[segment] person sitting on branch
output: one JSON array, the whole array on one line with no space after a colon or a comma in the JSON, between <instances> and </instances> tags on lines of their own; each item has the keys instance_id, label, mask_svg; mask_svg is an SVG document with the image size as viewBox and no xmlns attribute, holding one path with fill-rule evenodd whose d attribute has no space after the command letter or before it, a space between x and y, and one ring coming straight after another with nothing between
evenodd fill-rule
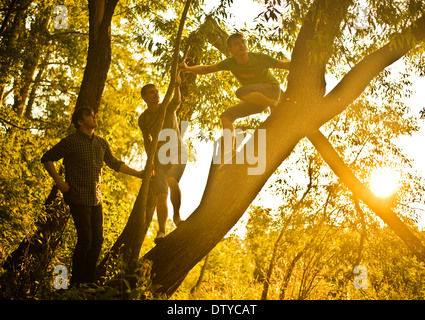
<instances>
[{"instance_id":1,"label":"person sitting on branch","mask_svg":"<svg viewBox=\"0 0 425 320\"><path fill-rule=\"evenodd\" d=\"M271 113L277 107L281 91L278 80L272 74L269 69L274 68L289 70L290 65L290 61L281 61L262 53L248 52L246 41L242 34L236 33L229 36L227 40L227 48L232 56L216 64L188 66L184 61L179 65L183 72L193 73L202 75L226 70L231 72L242 85L236 92L236 96L243 101L221 113L221 118L223 129L229 129L232 134L232 141L233 149L235 149L234 122L236 119L263 112L267 107L271 107Z\"/></svg>"}]
</instances>

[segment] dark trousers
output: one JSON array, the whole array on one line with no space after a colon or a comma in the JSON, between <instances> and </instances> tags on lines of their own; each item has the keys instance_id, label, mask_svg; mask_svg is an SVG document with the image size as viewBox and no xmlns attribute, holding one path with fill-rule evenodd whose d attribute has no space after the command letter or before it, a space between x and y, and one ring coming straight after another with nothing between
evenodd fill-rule
<instances>
[{"instance_id":1,"label":"dark trousers","mask_svg":"<svg viewBox=\"0 0 425 320\"><path fill-rule=\"evenodd\" d=\"M101 249L103 241L103 213L101 205L95 206L86 206L70 204L70 211L73 218L77 234L77 241L72 260L72 275L70 283L72 285L81 283L94 282L94 276L96 265Z\"/></svg>"}]
</instances>

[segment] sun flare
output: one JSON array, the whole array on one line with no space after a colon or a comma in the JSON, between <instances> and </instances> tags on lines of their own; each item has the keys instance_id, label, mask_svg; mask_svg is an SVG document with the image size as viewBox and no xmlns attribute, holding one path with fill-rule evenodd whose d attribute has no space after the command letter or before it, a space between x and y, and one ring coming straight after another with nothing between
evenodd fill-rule
<instances>
[{"instance_id":1,"label":"sun flare","mask_svg":"<svg viewBox=\"0 0 425 320\"><path fill-rule=\"evenodd\" d=\"M370 188L373 193L377 196L382 198L386 198L394 194L399 186L399 180L396 171L392 170L389 168L381 168L372 173L369 180L370 184Z\"/></svg>"}]
</instances>

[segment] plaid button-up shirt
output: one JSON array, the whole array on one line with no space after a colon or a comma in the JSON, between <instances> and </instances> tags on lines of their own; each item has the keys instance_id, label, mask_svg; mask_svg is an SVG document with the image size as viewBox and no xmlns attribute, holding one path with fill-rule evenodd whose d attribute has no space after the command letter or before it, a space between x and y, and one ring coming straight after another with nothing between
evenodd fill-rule
<instances>
[{"instance_id":1,"label":"plaid button-up shirt","mask_svg":"<svg viewBox=\"0 0 425 320\"><path fill-rule=\"evenodd\" d=\"M119 171L120 167L124 162L120 161L114 157L106 140L93 134L92 138L78 130L76 132L64 138L57 144L45 153L41 159L42 163L49 161L57 161L63 158L65 169L65 181L70 185L70 190L64 194L65 201L69 204L76 204L90 206L95 206L102 203L102 195L100 187L101 183L101 174L104 161L114 171Z\"/></svg>"}]
</instances>

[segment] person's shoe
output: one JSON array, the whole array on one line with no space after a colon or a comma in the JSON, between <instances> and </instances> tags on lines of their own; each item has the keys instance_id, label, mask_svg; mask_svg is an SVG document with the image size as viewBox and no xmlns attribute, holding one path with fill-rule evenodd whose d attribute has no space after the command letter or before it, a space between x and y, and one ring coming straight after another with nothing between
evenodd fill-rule
<instances>
[{"instance_id":1,"label":"person's shoe","mask_svg":"<svg viewBox=\"0 0 425 320\"><path fill-rule=\"evenodd\" d=\"M160 231L159 230L155 239L154 238L154 243L157 244L158 244L165 238L166 234L164 232Z\"/></svg>"},{"instance_id":2,"label":"person's shoe","mask_svg":"<svg viewBox=\"0 0 425 320\"><path fill-rule=\"evenodd\" d=\"M178 216L174 216L173 219L173 221L176 227L177 227L184 221L182 220L181 219L179 215Z\"/></svg>"}]
</instances>

